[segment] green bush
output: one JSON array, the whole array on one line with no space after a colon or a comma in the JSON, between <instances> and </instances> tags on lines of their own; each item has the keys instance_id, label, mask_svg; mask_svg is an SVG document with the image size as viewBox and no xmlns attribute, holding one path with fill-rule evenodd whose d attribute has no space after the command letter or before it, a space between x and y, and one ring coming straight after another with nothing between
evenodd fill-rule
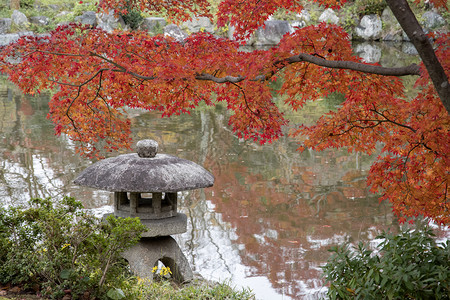
<instances>
[{"instance_id":1,"label":"green bush","mask_svg":"<svg viewBox=\"0 0 450 300\"><path fill-rule=\"evenodd\" d=\"M137 243L141 233L145 230L145 226L141 224L138 218L117 218L110 216L103 222L82 209L81 203L66 196L61 202L55 202L49 199L32 199L27 208L21 207L14 207L0 210L0 283L18 285L28 288L38 286L44 295L58 298L64 295L64 290L70 290L73 298L88 292L95 297L106 298L106 294L112 289L120 289L127 280L125 264L124 260L120 257L120 253Z\"/></svg>"},{"instance_id":2,"label":"green bush","mask_svg":"<svg viewBox=\"0 0 450 300\"><path fill-rule=\"evenodd\" d=\"M328 295L331 299L450 299L450 242L437 244L433 238L434 236L430 228L426 228L422 230L409 230L396 235L389 233L384 233L377 238L385 239L378 247L378 251L369 250L367 246L360 243L358 247L352 249L347 246L338 246L329 250L334 253L323 268L325 278L330 284Z\"/></svg>"}]
</instances>

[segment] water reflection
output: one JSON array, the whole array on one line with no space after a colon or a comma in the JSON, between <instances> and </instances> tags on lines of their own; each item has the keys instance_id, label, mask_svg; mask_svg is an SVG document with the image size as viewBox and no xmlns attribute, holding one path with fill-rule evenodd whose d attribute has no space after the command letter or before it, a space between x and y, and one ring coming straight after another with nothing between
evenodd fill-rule
<instances>
[{"instance_id":1,"label":"water reflection","mask_svg":"<svg viewBox=\"0 0 450 300\"><path fill-rule=\"evenodd\" d=\"M188 215L188 232L176 237L194 270L208 279L231 279L233 284L251 287L260 299L313 299L325 291L320 275L320 266L325 263L329 255L327 249L332 245L349 241L370 240L381 230L396 226L390 208L385 203L379 204L375 196L368 194L364 179L374 158L341 150L297 153L297 143L286 137L270 145L261 146L237 139L230 131L226 111L219 106L214 109L203 108L187 116L162 119L156 114L131 111L134 140L153 138L159 142L161 151L194 161L212 172L217 179L213 188L182 193L179 208ZM63 137L56 137L51 123L46 119L48 95L34 97L24 96L0 76L0 155L1 159L0 180L0 195L3 205L13 205L27 201L31 197L59 197L70 195L82 201L86 207L100 211L111 210L112 198L111 193L73 186L72 181L79 172L92 163L75 155L72 143ZM330 103L319 101L305 108L301 114L287 116L294 122L310 123L330 108Z\"/></svg>"}]
</instances>

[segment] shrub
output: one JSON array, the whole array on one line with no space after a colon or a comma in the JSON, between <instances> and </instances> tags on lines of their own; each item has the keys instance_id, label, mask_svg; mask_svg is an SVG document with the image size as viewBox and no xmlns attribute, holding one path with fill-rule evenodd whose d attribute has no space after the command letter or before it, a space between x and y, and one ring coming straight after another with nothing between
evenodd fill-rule
<instances>
[{"instance_id":1,"label":"shrub","mask_svg":"<svg viewBox=\"0 0 450 300\"><path fill-rule=\"evenodd\" d=\"M384 233L378 237L384 239L382 243L378 245L379 254L361 243L353 249L347 246L339 246L329 250L334 253L323 268L325 279L331 284L327 294L332 299L449 299L450 291L450 241L439 244L435 242L431 229L426 228L422 230L409 230L396 235L389 233Z\"/></svg>"},{"instance_id":2,"label":"shrub","mask_svg":"<svg viewBox=\"0 0 450 300\"><path fill-rule=\"evenodd\" d=\"M145 230L145 226L141 224L138 218L117 218L110 216L103 222L82 209L81 203L66 196L61 202L55 202L49 199L31 199L29 208L19 207L14 207L0 210L0 283L7 283L21 285L25 288L40 286L41 292L48 296L59 297L64 295L64 290L70 290L74 298L86 292L101 298L105 298L108 291L113 288L119 288L126 280L124 262L119 254L138 242L141 233Z\"/></svg>"}]
</instances>

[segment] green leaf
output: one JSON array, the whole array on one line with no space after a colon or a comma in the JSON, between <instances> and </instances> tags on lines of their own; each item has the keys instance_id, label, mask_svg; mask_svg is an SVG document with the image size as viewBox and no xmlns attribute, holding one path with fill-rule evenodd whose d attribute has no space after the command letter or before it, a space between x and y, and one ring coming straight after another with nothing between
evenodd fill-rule
<instances>
[{"instance_id":1,"label":"green leaf","mask_svg":"<svg viewBox=\"0 0 450 300\"><path fill-rule=\"evenodd\" d=\"M107 292L107 296L111 299L115 300L119 300L125 298L125 296L124 292L120 289L116 288L112 288Z\"/></svg>"},{"instance_id":2,"label":"green leaf","mask_svg":"<svg viewBox=\"0 0 450 300\"><path fill-rule=\"evenodd\" d=\"M63 279L69 279L70 276L73 270L71 269L65 269L61 271L60 274L60 278Z\"/></svg>"}]
</instances>

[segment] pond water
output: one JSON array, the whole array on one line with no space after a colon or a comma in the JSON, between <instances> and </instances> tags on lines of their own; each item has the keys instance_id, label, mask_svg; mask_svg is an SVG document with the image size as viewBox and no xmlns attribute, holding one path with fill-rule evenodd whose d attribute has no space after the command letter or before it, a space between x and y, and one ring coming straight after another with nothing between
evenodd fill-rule
<instances>
[{"instance_id":1,"label":"pond water","mask_svg":"<svg viewBox=\"0 0 450 300\"><path fill-rule=\"evenodd\" d=\"M175 237L195 272L210 280L230 280L232 285L250 287L259 299L315 299L326 292L320 269L330 255L327 249L336 244L371 240L382 230L399 228L387 202L379 203L376 196L368 193L365 179L374 157L339 150L297 153L297 142L285 136L273 144L261 146L240 140L234 136L227 125L228 115L225 109L219 106L215 108L201 109L188 115L162 119L157 113L131 111L134 141L150 137L159 143L160 152L176 155L202 165L216 177L212 188L180 193L179 209L188 216L188 232ZM26 202L31 197L52 197L73 196L100 215L112 211L112 195L108 192L74 186L72 181L79 173L93 162L76 156L72 143L66 137L55 137L52 124L47 120L49 94L36 97L23 95L3 77L0 77L0 198L5 206ZM307 106L301 113L288 115L292 122L309 124L334 105L326 101L317 101Z\"/></svg>"}]
</instances>

